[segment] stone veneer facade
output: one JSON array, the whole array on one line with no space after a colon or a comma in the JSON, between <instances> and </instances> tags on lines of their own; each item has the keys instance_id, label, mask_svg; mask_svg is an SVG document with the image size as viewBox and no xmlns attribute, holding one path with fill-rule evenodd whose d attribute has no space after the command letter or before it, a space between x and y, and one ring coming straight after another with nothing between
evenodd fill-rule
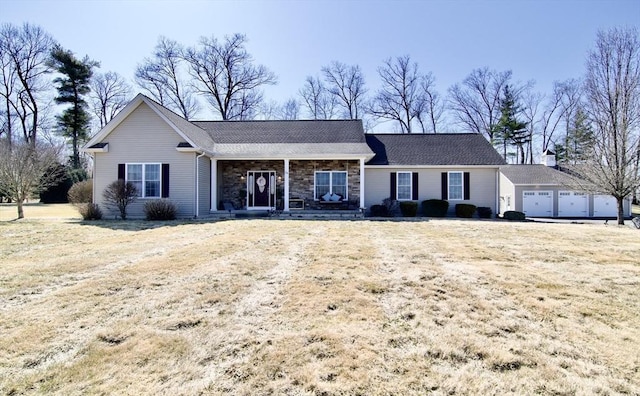
<instances>
[{"instance_id":1,"label":"stone veneer facade","mask_svg":"<svg viewBox=\"0 0 640 396\"><path fill-rule=\"evenodd\" d=\"M348 177L347 185L349 201L355 201L359 206L360 192L360 166L358 160L290 160L289 167L289 195L290 199L305 199L305 209L318 209L319 205L314 199L314 180L316 171L347 171ZM219 176L218 181L219 186L218 195L218 202L230 201L236 209L244 207L244 196L241 197L241 192L246 192L246 176L248 171L276 171L276 193L280 208L282 208L282 196L284 189L284 160L240 160L234 161L221 159L218 163Z\"/></svg>"}]
</instances>

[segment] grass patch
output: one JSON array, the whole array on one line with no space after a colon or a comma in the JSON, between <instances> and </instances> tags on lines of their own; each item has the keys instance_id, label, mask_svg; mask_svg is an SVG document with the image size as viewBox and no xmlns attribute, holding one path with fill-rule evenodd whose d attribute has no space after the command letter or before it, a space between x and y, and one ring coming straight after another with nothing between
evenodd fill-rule
<instances>
[{"instance_id":1,"label":"grass patch","mask_svg":"<svg viewBox=\"0 0 640 396\"><path fill-rule=\"evenodd\" d=\"M640 265L637 260L637 231L626 226L489 222L435 219L428 222L374 222L241 220L220 222L80 222L46 218L0 224L0 394L116 394L120 393L171 394L370 394L639 394Z\"/></svg>"}]
</instances>

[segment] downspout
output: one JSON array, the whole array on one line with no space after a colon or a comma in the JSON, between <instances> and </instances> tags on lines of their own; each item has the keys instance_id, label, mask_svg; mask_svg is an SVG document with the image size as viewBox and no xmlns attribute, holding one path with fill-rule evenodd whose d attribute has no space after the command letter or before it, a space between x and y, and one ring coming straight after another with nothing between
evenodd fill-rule
<instances>
[{"instance_id":1,"label":"downspout","mask_svg":"<svg viewBox=\"0 0 640 396\"><path fill-rule=\"evenodd\" d=\"M203 151L200 155L196 156L195 162L196 182L196 189L195 196L196 194L195 211L194 218L197 218L199 213L199 159L203 157L205 154Z\"/></svg>"}]
</instances>

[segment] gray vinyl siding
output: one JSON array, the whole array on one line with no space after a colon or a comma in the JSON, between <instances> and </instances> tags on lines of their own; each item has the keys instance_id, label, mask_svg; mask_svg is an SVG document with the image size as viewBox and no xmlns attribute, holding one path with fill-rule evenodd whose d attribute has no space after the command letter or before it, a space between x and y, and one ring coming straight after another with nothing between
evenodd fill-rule
<instances>
[{"instance_id":1,"label":"gray vinyl siding","mask_svg":"<svg viewBox=\"0 0 640 396\"><path fill-rule=\"evenodd\" d=\"M169 199L178 206L178 217L190 217L194 216L195 164L195 154L176 151L177 144L184 140L161 118L150 108L146 104L142 103L111 132L102 142L108 142L108 152L94 154L94 201L99 204L104 213L106 218L112 218L118 215L117 211L108 210L103 201L102 194L106 187L118 178L118 164L127 163L165 163L170 164L170 182ZM143 206L146 199L139 199L128 207L128 217L135 218L144 217Z\"/></svg>"},{"instance_id":2,"label":"gray vinyl siding","mask_svg":"<svg viewBox=\"0 0 640 396\"><path fill-rule=\"evenodd\" d=\"M199 199L199 209L198 216L205 216L210 213L211 205L211 162L209 157L203 156L198 159L198 175L199 179L198 181L199 189L198 193Z\"/></svg>"},{"instance_id":3,"label":"gray vinyl siding","mask_svg":"<svg viewBox=\"0 0 640 396\"><path fill-rule=\"evenodd\" d=\"M390 197L390 173L400 171L415 172L419 173L418 190L418 202L429 199L441 199L441 173L450 171L461 172L470 172L470 200L450 200L450 210L452 214L457 203L469 203L479 206L489 207L496 213L496 178L497 168L405 168L399 167L377 168L365 167L365 205L368 209L373 205L382 203L384 199Z\"/></svg>"}]
</instances>

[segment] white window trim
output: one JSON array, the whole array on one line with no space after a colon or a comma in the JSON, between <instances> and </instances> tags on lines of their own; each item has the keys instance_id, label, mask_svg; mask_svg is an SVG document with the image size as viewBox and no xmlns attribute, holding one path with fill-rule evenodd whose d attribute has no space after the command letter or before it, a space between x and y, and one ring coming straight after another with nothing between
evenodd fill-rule
<instances>
[{"instance_id":1,"label":"white window trim","mask_svg":"<svg viewBox=\"0 0 640 396\"><path fill-rule=\"evenodd\" d=\"M413 196L413 172L403 171L400 171L396 172L396 200L401 201L411 201ZM410 186L409 194L409 198L400 198L399 195L400 179L399 175L401 174L409 174L409 188Z\"/></svg>"},{"instance_id":2,"label":"white window trim","mask_svg":"<svg viewBox=\"0 0 640 396\"><path fill-rule=\"evenodd\" d=\"M464 201L465 193L464 172L462 171L449 171L451 172L447 172L447 197L449 201ZM453 174L460 174L461 176L461 198L451 198L451 175Z\"/></svg>"},{"instance_id":3,"label":"white window trim","mask_svg":"<svg viewBox=\"0 0 640 396\"><path fill-rule=\"evenodd\" d=\"M348 199L348 171L314 171L314 189L313 187L314 194L314 200L319 201L321 197L317 197L317 186L316 182L318 173L329 173L329 193L334 194L333 187L333 173L341 173L345 174L345 190L346 196L342 198L343 201Z\"/></svg>"},{"instance_id":4,"label":"white window trim","mask_svg":"<svg viewBox=\"0 0 640 396\"><path fill-rule=\"evenodd\" d=\"M129 182L128 178L129 172L128 173L129 166L137 165L141 165L142 169L142 191L140 191L140 196L137 198L144 199L160 199L162 196L162 163L125 163L125 182ZM146 188L145 190L146 176L146 165L157 165L159 168L159 194L156 196L145 196Z\"/></svg>"}]
</instances>

